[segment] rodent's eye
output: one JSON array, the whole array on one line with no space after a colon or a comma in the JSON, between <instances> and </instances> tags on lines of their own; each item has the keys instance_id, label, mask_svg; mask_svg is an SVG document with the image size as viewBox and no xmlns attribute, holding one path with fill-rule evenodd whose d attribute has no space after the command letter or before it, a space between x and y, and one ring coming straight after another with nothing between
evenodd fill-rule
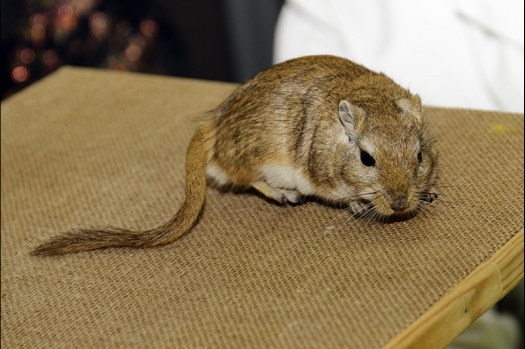
<instances>
[{"instance_id":1,"label":"rodent's eye","mask_svg":"<svg viewBox=\"0 0 525 349\"><path fill-rule=\"evenodd\" d=\"M368 153L360 149L360 159L363 165L370 167L375 166L375 161L373 157Z\"/></svg>"},{"instance_id":2,"label":"rodent's eye","mask_svg":"<svg viewBox=\"0 0 525 349\"><path fill-rule=\"evenodd\" d=\"M417 155L418 163L421 163L422 161L422 153L420 150Z\"/></svg>"}]
</instances>

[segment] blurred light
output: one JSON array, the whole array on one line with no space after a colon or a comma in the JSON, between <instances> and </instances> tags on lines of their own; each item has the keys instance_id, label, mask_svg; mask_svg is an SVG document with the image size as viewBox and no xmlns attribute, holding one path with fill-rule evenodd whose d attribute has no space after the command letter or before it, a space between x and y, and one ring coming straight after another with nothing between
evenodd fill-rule
<instances>
[{"instance_id":1,"label":"blurred light","mask_svg":"<svg viewBox=\"0 0 525 349\"><path fill-rule=\"evenodd\" d=\"M107 59L108 68L111 69L115 70L119 70L124 71L122 70L127 70L125 65L117 58L114 56L109 56Z\"/></svg>"},{"instance_id":2,"label":"blurred light","mask_svg":"<svg viewBox=\"0 0 525 349\"><path fill-rule=\"evenodd\" d=\"M124 71L126 71L127 70L125 66L121 62L117 62L114 67L115 70Z\"/></svg>"},{"instance_id":3,"label":"blurred light","mask_svg":"<svg viewBox=\"0 0 525 349\"><path fill-rule=\"evenodd\" d=\"M153 37L157 34L159 29L158 24L154 21L149 19L145 19L141 21L140 26L140 30L142 34L148 37Z\"/></svg>"},{"instance_id":4,"label":"blurred light","mask_svg":"<svg viewBox=\"0 0 525 349\"><path fill-rule=\"evenodd\" d=\"M125 50L125 54L128 60L129 60L132 62L139 60L142 54L142 52L141 48L136 45L131 45Z\"/></svg>"},{"instance_id":5,"label":"blurred light","mask_svg":"<svg viewBox=\"0 0 525 349\"><path fill-rule=\"evenodd\" d=\"M93 0L75 0L70 3L75 13L80 17L91 10L95 5L95 1Z\"/></svg>"},{"instance_id":6,"label":"blurred light","mask_svg":"<svg viewBox=\"0 0 525 349\"><path fill-rule=\"evenodd\" d=\"M30 20L29 21L31 26L39 25L40 26L46 26L47 24L47 17L45 14L39 13L35 13L30 16Z\"/></svg>"},{"instance_id":7,"label":"blurred light","mask_svg":"<svg viewBox=\"0 0 525 349\"><path fill-rule=\"evenodd\" d=\"M100 40L104 39L108 33L109 30L108 25L108 19L106 15L104 13L100 12L95 12L90 18L90 29L94 37Z\"/></svg>"},{"instance_id":8,"label":"blurred light","mask_svg":"<svg viewBox=\"0 0 525 349\"><path fill-rule=\"evenodd\" d=\"M63 20L70 20L73 15L74 15L72 7L66 4L61 6L60 6L58 10L58 16Z\"/></svg>"},{"instance_id":9,"label":"blurred light","mask_svg":"<svg viewBox=\"0 0 525 349\"><path fill-rule=\"evenodd\" d=\"M145 36L138 34L140 35L135 35L129 38L129 44L132 45L139 46L137 47L142 48L146 47L147 43L145 38L143 37Z\"/></svg>"},{"instance_id":10,"label":"blurred light","mask_svg":"<svg viewBox=\"0 0 525 349\"><path fill-rule=\"evenodd\" d=\"M32 63L35 57L35 54L33 50L29 48L26 48L20 51L20 58L23 63L28 64Z\"/></svg>"},{"instance_id":11,"label":"blurred light","mask_svg":"<svg viewBox=\"0 0 525 349\"><path fill-rule=\"evenodd\" d=\"M56 65L58 61L58 57L55 51L51 50L46 50L43 54L42 58L45 65L52 67Z\"/></svg>"},{"instance_id":12,"label":"blurred light","mask_svg":"<svg viewBox=\"0 0 525 349\"><path fill-rule=\"evenodd\" d=\"M30 34L33 42L40 42L44 39L46 34L46 30L44 26L41 24L36 24L32 26Z\"/></svg>"},{"instance_id":13,"label":"blurred light","mask_svg":"<svg viewBox=\"0 0 525 349\"><path fill-rule=\"evenodd\" d=\"M14 82L19 83L26 81L29 77L30 73L28 68L24 66L18 66L13 69L11 73L11 77Z\"/></svg>"},{"instance_id":14,"label":"blurred light","mask_svg":"<svg viewBox=\"0 0 525 349\"><path fill-rule=\"evenodd\" d=\"M75 29L77 25L77 18L74 12L72 7L66 4L59 7L58 12L58 17L55 21L55 28L62 28L69 32Z\"/></svg>"}]
</instances>

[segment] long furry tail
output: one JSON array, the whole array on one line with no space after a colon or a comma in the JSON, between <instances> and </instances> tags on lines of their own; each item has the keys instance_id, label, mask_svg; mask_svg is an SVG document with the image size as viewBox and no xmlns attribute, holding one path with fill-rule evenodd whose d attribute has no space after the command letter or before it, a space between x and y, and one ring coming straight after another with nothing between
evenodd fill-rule
<instances>
[{"instance_id":1,"label":"long furry tail","mask_svg":"<svg viewBox=\"0 0 525 349\"><path fill-rule=\"evenodd\" d=\"M192 138L188 151L186 161L186 194L185 199L178 211L172 219L164 225L146 231L135 231L117 228L97 229L81 229L61 234L52 238L34 249L30 254L39 256L48 255L61 255L112 247L144 248L165 245L173 242L189 230L195 222L204 203L206 190L206 166L209 149L207 135L202 123Z\"/></svg>"}]
</instances>

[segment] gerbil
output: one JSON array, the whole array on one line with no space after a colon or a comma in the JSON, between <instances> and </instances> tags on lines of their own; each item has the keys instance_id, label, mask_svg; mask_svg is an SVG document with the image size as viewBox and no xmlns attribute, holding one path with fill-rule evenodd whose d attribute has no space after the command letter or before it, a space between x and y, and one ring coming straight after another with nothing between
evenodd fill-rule
<instances>
[{"instance_id":1,"label":"gerbil","mask_svg":"<svg viewBox=\"0 0 525 349\"><path fill-rule=\"evenodd\" d=\"M110 247L124 247L143 248L168 244L176 240L193 226L204 204L207 180L219 185L246 188L252 187L267 197L280 203L297 203L305 196L314 196L326 201L349 206L354 213L383 217L412 214L425 202L430 202L436 198L437 154L433 139L424 121L420 97L412 94L381 73L377 73L344 58L324 55L296 58L276 65L260 73L242 85L200 123L190 143L186 160L186 194L185 199L175 216L162 226L147 231L134 231L123 229L83 229L58 235L33 250L34 255L57 255Z\"/></svg>"}]
</instances>

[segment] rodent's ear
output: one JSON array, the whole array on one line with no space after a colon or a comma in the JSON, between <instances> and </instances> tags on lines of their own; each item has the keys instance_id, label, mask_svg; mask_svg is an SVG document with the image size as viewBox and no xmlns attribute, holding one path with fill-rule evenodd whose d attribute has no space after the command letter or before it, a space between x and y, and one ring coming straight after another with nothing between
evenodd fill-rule
<instances>
[{"instance_id":1,"label":"rodent's ear","mask_svg":"<svg viewBox=\"0 0 525 349\"><path fill-rule=\"evenodd\" d=\"M366 116L366 112L361 108L353 105L345 100L341 100L339 107L339 113L340 119L345 128L348 131L346 132L353 131L360 128L359 127L363 121L364 117Z\"/></svg>"},{"instance_id":2,"label":"rodent's ear","mask_svg":"<svg viewBox=\"0 0 525 349\"><path fill-rule=\"evenodd\" d=\"M421 97L418 95L420 94L415 94L412 98L411 103L412 107L416 109L418 112L422 113L422 104Z\"/></svg>"},{"instance_id":3,"label":"rodent's ear","mask_svg":"<svg viewBox=\"0 0 525 349\"><path fill-rule=\"evenodd\" d=\"M421 99L419 95L415 94L410 101L408 98L403 98L396 101L396 103L405 113L410 115L414 117L417 122L422 122L422 116L423 118L422 111L423 113Z\"/></svg>"}]
</instances>

